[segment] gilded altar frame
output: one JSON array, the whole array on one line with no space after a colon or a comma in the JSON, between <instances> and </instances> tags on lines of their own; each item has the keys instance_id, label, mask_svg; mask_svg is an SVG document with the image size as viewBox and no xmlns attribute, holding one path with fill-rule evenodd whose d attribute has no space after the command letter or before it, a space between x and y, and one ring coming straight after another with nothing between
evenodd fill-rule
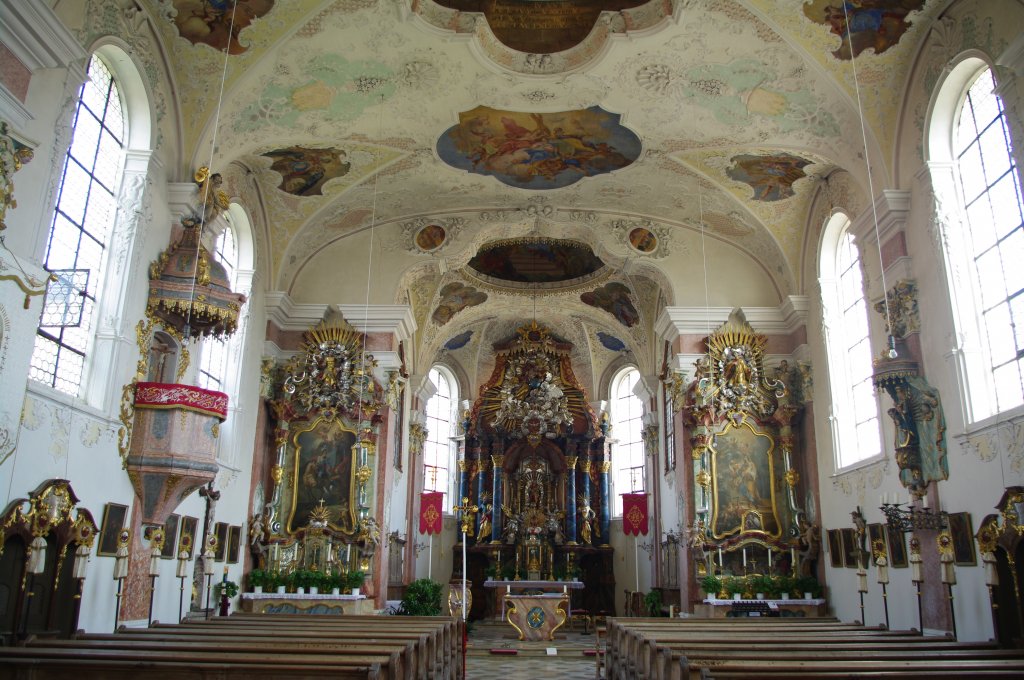
<instances>
[{"instance_id":1,"label":"gilded altar frame","mask_svg":"<svg viewBox=\"0 0 1024 680\"><path fill-rule=\"evenodd\" d=\"M713 504L710 531L713 539L721 539L736 535L747 535L780 538L783 532L777 505L775 470L776 443L773 436L753 426L749 418L745 417L737 421L729 421L724 430L713 437L709 447Z\"/></svg>"},{"instance_id":2,"label":"gilded altar frame","mask_svg":"<svg viewBox=\"0 0 1024 680\"><path fill-rule=\"evenodd\" d=\"M294 431L292 438L293 459L291 502L286 528L287 534L292 535L307 526L310 512L322 500L329 513L328 527L335 532L352 535L357 531L356 523L358 498L357 473L361 450L365 445L361 442L355 429L346 426L338 419L321 416Z\"/></svg>"}]
</instances>

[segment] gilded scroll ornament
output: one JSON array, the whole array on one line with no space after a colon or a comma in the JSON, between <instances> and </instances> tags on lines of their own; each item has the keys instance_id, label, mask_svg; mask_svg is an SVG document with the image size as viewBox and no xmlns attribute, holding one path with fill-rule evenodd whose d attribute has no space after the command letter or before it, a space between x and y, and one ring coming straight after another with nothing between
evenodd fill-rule
<instances>
[{"instance_id":1,"label":"gilded scroll ornament","mask_svg":"<svg viewBox=\"0 0 1024 680\"><path fill-rule=\"evenodd\" d=\"M6 229L5 219L8 208L17 208L17 203L14 197L14 188L13 175L25 164L31 161L34 155L32 149L19 143L8 134L8 126L6 122L0 122L0 232Z\"/></svg>"},{"instance_id":2,"label":"gilded scroll ornament","mask_svg":"<svg viewBox=\"0 0 1024 680\"><path fill-rule=\"evenodd\" d=\"M878 302L873 306L876 311L884 316L888 311L888 316L885 320L887 334L900 338L904 338L911 333L920 332L920 321L917 298L917 286L915 280L899 280L886 294L886 300Z\"/></svg>"}]
</instances>

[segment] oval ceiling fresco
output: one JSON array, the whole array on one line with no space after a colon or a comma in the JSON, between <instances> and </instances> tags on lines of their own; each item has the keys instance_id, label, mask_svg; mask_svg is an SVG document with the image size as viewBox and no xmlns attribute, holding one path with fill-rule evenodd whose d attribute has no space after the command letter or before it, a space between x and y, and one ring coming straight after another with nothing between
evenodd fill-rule
<instances>
[{"instance_id":1,"label":"oval ceiling fresco","mask_svg":"<svg viewBox=\"0 0 1024 680\"><path fill-rule=\"evenodd\" d=\"M473 271L497 282L544 284L575 282L586 279L602 271L606 264L585 244L574 241L539 238L525 238L492 242L482 247L468 264Z\"/></svg>"},{"instance_id":2,"label":"oval ceiling fresco","mask_svg":"<svg viewBox=\"0 0 1024 680\"><path fill-rule=\"evenodd\" d=\"M459 123L443 133L436 144L440 158L453 167L475 174L491 176L510 186L529 189L556 189L571 185L585 177L604 174L627 167L638 158L642 149L641 139L634 133L620 124L620 116L598 107L550 113L533 113L501 110L480 106L459 114Z\"/></svg>"}]
</instances>

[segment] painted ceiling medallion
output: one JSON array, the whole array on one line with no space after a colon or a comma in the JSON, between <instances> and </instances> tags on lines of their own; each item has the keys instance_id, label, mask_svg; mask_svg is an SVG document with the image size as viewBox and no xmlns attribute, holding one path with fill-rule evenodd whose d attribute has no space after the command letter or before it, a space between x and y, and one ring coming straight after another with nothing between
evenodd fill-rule
<instances>
[{"instance_id":1,"label":"painted ceiling medallion","mask_svg":"<svg viewBox=\"0 0 1024 680\"><path fill-rule=\"evenodd\" d=\"M800 179L806 177L803 168L811 163L811 161L784 153L759 156L744 154L735 156L730 159L733 165L726 170L726 174L732 179L750 185L754 191L751 200L769 202L785 199L795 195L792 184Z\"/></svg>"},{"instance_id":2,"label":"painted ceiling medallion","mask_svg":"<svg viewBox=\"0 0 1024 680\"><path fill-rule=\"evenodd\" d=\"M628 237L631 246L638 251L645 254L654 252L658 246L658 239L656 235L649 230L643 227L638 227L631 230Z\"/></svg>"},{"instance_id":3,"label":"painted ceiling medallion","mask_svg":"<svg viewBox=\"0 0 1024 680\"><path fill-rule=\"evenodd\" d=\"M550 0L543 2L532 0L435 0L439 5L456 10L483 13L492 32L501 43L520 52L547 54L564 51L581 43L591 32L601 12L606 11L616 12L646 4L649 0Z\"/></svg>"},{"instance_id":4,"label":"painted ceiling medallion","mask_svg":"<svg viewBox=\"0 0 1024 680\"><path fill-rule=\"evenodd\" d=\"M634 133L620 124L620 116L597 107L550 113L535 113L501 110L479 106L459 114L459 122L443 133L437 143L438 154L448 165L476 174L491 176L510 186L531 189L555 189L568 186L585 177L605 174L628 166L638 158L642 149L641 139Z\"/></svg>"},{"instance_id":5,"label":"painted ceiling medallion","mask_svg":"<svg viewBox=\"0 0 1024 680\"><path fill-rule=\"evenodd\" d=\"M834 0L815 0L804 4L803 11L806 17L812 21L829 27L832 33L841 39L840 48L831 53L839 60L849 60L866 50L873 49L875 54L880 54L897 44L910 27L910 23L906 20L908 14L921 9L926 0L899 0L884 2L877 0L848 0L841 2Z\"/></svg>"},{"instance_id":6,"label":"painted ceiling medallion","mask_svg":"<svg viewBox=\"0 0 1024 680\"><path fill-rule=\"evenodd\" d=\"M552 284L582 281L601 271L605 266L604 262L596 256L588 245L575 241L540 238L523 238L492 242L481 248L468 264L471 269L489 279L503 282L537 284Z\"/></svg>"},{"instance_id":7,"label":"painted ceiling medallion","mask_svg":"<svg viewBox=\"0 0 1024 680\"><path fill-rule=\"evenodd\" d=\"M245 52L248 48L239 42L239 34L255 20L267 14L274 6L276 0L172 0L173 9L177 11L173 19L180 36L194 44L203 43L220 51L227 47L230 54L235 55Z\"/></svg>"},{"instance_id":8,"label":"painted ceiling medallion","mask_svg":"<svg viewBox=\"0 0 1024 680\"><path fill-rule=\"evenodd\" d=\"M347 159L347 152L334 147L322 148L311 148L300 146L293 146L267 152L261 155L272 160L271 169L281 174L282 178L278 188L290 194L303 197L318 195L322 195L322 187L327 181L347 174L351 168L351 163Z\"/></svg>"},{"instance_id":9,"label":"painted ceiling medallion","mask_svg":"<svg viewBox=\"0 0 1024 680\"><path fill-rule=\"evenodd\" d=\"M416 246L421 250L425 252L429 252L439 249L444 243L447 236L445 229L441 225L435 224L428 224L419 230L415 237Z\"/></svg>"}]
</instances>

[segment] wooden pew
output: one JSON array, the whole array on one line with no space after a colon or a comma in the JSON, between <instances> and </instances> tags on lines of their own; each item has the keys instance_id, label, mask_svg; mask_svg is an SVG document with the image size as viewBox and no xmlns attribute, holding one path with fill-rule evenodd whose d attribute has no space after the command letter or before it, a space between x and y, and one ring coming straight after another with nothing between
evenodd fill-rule
<instances>
[{"instance_id":1,"label":"wooden pew","mask_svg":"<svg viewBox=\"0 0 1024 680\"><path fill-rule=\"evenodd\" d=\"M333 678L378 680L393 677L382 670L383 663L394 669L401 665L398 655L375 655L351 656L344 659L329 657L319 659L322 663L311 663L304 654L261 654L257 650L243 653L215 652L148 651L143 654L131 649L97 650L84 644L78 648L0 647L0 680L106 680L117 677L143 677L147 679L170 680L178 678L208 678L220 680L245 680L249 678Z\"/></svg>"},{"instance_id":2,"label":"wooden pew","mask_svg":"<svg viewBox=\"0 0 1024 680\"><path fill-rule=\"evenodd\" d=\"M986 677L1019 678L1024 676L1024 658L1010 659L946 659L943 655L932 659L902 660L885 660L879 661L867 659L836 661L829 659L805 660L769 660L725 661L716 664L714 669L705 668L695 677L705 680L772 678L822 678L915 677L923 680L933 677L958 677L963 678Z\"/></svg>"}]
</instances>

